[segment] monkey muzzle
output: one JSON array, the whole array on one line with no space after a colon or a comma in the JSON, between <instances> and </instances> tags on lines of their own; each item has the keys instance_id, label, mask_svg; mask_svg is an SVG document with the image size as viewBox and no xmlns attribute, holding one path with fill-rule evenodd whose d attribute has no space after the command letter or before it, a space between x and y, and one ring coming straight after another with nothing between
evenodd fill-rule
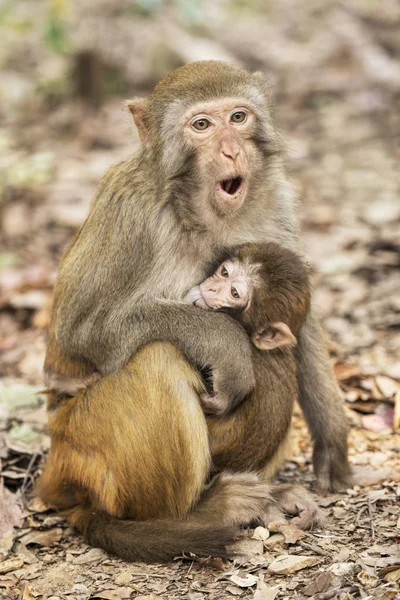
<instances>
[{"instance_id":1,"label":"monkey muzzle","mask_svg":"<svg viewBox=\"0 0 400 600\"><path fill-rule=\"evenodd\" d=\"M231 205L235 205L241 203L242 199L243 192L246 186L244 178L240 176L236 176L236 177L225 179L217 183L217 190L222 200L226 203Z\"/></svg>"}]
</instances>

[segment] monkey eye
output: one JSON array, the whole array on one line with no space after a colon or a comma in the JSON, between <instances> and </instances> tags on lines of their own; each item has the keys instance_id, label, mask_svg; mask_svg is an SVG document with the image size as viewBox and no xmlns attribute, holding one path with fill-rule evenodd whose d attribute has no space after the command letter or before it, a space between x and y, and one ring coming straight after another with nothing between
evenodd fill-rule
<instances>
[{"instance_id":1,"label":"monkey eye","mask_svg":"<svg viewBox=\"0 0 400 600\"><path fill-rule=\"evenodd\" d=\"M233 298L238 299L240 298L240 295L238 291L235 287L232 287L231 290L231 294Z\"/></svg>"},{"instance_id":2,"label":"monkey eye","mask_svg":"<svg viewBox=\"0 0 400 600\"><path fill-rule=\"evenodd\" d=\"M233 113L230 118L231 122L236 123L242 123L246 120L247 114L243 111L237 111Z\"/></svg>"},{"instance_id":3,"label":"monkey eye","mask_svg":"<svg viewBox=\"0 0 400 600\"><path fill-rule=\"evenodd\" d=\"M198 131L205 131L211 124L211 123L208 119L204 118L200 118L192 123L192 128L193 128Z\"/></svg>"},{"instance_id":4,"label":"monkey eye","mask_svg":"<svg viewBox=\"0 0 400 600\"><path fill-rule=\"evenodd\" d=\"M223 265L221 268L221 273L222 277L226 277L225 278L229 277L229 274L227 270Z\"/></svg>"}]
</instances>

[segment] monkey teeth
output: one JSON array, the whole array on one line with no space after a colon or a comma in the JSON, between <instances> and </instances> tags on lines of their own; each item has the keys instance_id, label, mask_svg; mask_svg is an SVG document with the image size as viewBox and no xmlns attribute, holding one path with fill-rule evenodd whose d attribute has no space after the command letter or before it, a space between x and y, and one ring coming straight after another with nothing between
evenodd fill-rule
<instances>
[{"instance_id":1,"label":"monkey teeth","mask_svg":"<svg viewBox=\"0 0 400 600\"><path fill-rule=\"evenodd\" d=\"M243 181L241 177L237 177L225 180L220 183L221 189L226 193L232 196L233 196L238 192L242 185L242 181Z\"/></svg>"}]
</instances>

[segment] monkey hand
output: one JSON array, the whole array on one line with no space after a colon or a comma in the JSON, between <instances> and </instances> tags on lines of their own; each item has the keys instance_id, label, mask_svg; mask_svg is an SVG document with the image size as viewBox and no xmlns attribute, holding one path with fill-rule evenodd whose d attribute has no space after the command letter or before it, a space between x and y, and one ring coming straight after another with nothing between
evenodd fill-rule
<instances>
[{"instance_id":1,"label":"monkey hand","mask_svg":"<svg viewBox=\"0 0 400 600\"><path fill-rule=\"evenodd\" d=\"M228 397L222 393L218 393L210 394L205 393L200 396L201 405L205 414L212 416L221 416L226 413L229 408L230 403Z\"/></svg>"},{"instance_id":2,"label":"monkey hand","mask_svg":"<svg viewBox=\"0 0 400 600\"><path fill-rule=\"evenodd\" d=\"M232 369L228 372L214 367L212 375L213 385L212 383L213 393L204 393L200 399L205 414L209 415L220 416L232 412L234 408L240 404L247 395L251 392L254 387L254 380L247 375L238 382L232 378Z\"/></svg>"},{"instance_id":3,"label":"monkey hand","mask_svg":"<svg viewBox=\"0 0 400 600\"><path fill-rule=\"evenodd\" d=\"M313 463L317 481L316 487L318 492L322 494L326 494L330 491L335 492L341 491L353 486L351 471L347 455L347 445L346 436L341 441L339 437L336 437L336 444L332 445L323 440L316 440L313 452Z\"/></svg>"}]
</instances>

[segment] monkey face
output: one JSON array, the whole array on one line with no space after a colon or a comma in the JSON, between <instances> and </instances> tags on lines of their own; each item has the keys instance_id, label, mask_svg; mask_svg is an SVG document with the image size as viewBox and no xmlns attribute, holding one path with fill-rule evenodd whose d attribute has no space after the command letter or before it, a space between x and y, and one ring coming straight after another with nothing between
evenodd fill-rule
<instances>
[{"instance_id":1,"label":"monkey face","mask_svg":"<svg viewBox=\"0 0 400 600\"><path fill-rule=\"evenodd\" d=\"M170 203L174 205L187 222L210 226L216 217L220 220L245 215L246 198L262 191L264 196L269 185L273 188L283 143L273 124L270 112L270 102L268 88L262 73L250 73L241 68L217 61L200 61L182 67L166 76L155 88L149 99L136 98L127 103L132 114L152 169L158 172L160 188L164 187Z\"/></svg>"},{"instance_id":2,"label":"monkey face","mask_svg":"<svg viewBox=\"0 0 400 600\"><path fill-rule=\"evenodd\" d=\"M194 303L197 306L204 309L209 309L216 310L224 308L231 308L239 310L245 310L249 303L251 294L250 283L246 270L238 261L232 260L227 260L219 266L216 272L210 277L200 284Z\"/></svg>"},{"instance_id":3,"label":"monkey face","mask_svg":"<svg viewBox=\"0 0 400 600\"><path fill-rule=\"evenodd\" d=\"M187 111L184 117L184 134L186 142L195 153L200 176L202 183L206 188L213 207L219 212L226 213L237 210L244 203L252 174L250 166L256 164L256 157L257 151L252 139L256 126L255 107L248 101L242 98L225 98L196 104Z\"/></svg>"}]
</instances>

